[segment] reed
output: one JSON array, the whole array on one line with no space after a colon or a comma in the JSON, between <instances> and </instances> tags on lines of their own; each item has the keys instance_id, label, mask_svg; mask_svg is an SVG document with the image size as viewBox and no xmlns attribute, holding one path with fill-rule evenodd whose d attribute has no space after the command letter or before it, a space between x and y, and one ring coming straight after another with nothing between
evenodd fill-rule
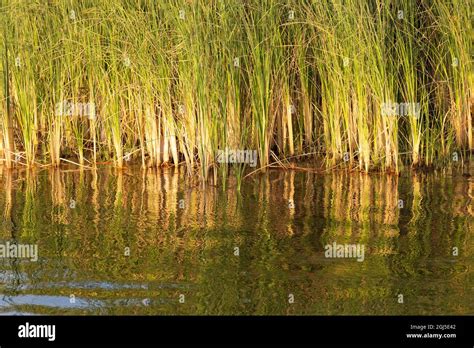
<instances>
[{"instance_id":1,"label":"reed","mask_svg":"<svg viewBox=\"0 0 474 348\"><path fill-rule=\"evenodd\" d=\"M58 166L62 159L93 166L106 161L120 167L139 161L143 167L185 164L189 174L199 172L201 177L226 177L234 171L240 179L247 166L241 163L230 166L216 161L218 151L226 149L257 150L260 169L275 161L285 163L284 158L318 153L329 167L342 165L363 170L399 171L406 166L442 166L454 151L462 157L474 149L471 108L473 83L472 62L472 6L468 0L402 1L325 0L316 2L269 0L154 1L96 0L50 1L44 4L22 0L0 1L2 43L0 47L2 83L0 91L0 162L11 168L17 161L30 167L40 164ZM384 106L406 104L419 105L419 114L412 113L387 115ZM57 115L57 104L70 103L76 111L66 115ZM85 115L77 105L94 105Z\"/></svg>"}]
</instances>

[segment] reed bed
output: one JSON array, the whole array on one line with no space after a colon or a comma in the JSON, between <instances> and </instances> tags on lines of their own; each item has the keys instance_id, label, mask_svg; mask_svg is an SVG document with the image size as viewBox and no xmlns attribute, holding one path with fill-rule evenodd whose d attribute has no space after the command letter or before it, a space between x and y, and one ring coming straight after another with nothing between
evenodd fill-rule
<instances>
[{"instance_id":1,"label":"reed bed","mask_svg":"<svg viewBox=\"0 0 474 348\"><path fill-rule=\"evenodd\" d=\"M166 1L88 0L48 1L0 0L0 55L2 82L0 90L0 162L7 167L22 166L59 166L64 160L91 167L108 162L120 167L137 162L149 167L184 164L190 173L199 173L203 178L221 173L224 178L229 172L229 166L216 161L218 151L228 149L257 150L259 168L264 168L277 159L298 158L311 154L331 167L340 165L363 170L399 171L408 166L448 165L464 159L474 148L471 108L474 79L472 65L472 3L468 0L383 0L326 0L313 2L285 0L170 0ZM245 163L237 163L231 168L241 178Z\"/></svg>"}]
</instances>

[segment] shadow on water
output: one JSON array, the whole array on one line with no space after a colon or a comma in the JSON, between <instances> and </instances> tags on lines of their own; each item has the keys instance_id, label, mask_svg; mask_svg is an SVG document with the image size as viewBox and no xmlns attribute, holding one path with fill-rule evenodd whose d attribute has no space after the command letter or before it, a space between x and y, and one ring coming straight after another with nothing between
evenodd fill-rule
<instances>
[{"instance_id":1,"label":"shadow on water","mask_svg":"<svg viewBox=\"0 0 474 348\"><path fill-rule=\"evenodd\" d=\"M327 176L310 173L273 171L244 182L240 194L231 184L225 191L215 187L200 188L187 185L185 176L174 169L164 170L132 171L133 175L105 169L97 171L53 170L36 173L0 171L0 210L3 214L0 230L0 243L37 244L38 261L17 257L0 257L0 314L369 314L474 314L473 250L474 180L455 173L397 176L336 173ZM334 244L358 244L364 246L365 253L362 263L353 258L325 258L325 245Z\"/></svg>"}]
</instances>

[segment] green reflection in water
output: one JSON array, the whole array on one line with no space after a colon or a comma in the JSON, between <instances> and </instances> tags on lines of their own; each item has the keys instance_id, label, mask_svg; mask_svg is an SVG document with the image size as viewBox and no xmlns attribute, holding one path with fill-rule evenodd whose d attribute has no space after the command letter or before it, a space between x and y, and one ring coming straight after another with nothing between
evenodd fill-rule
<instances>
[{"instance_id":1,"label":"green reflection in water","mask_svg":"<svg viewBox=\"0 0 474 348\"><path fill-rule=\"evenodd\" d=\"M22 313L65 314L324 314L474 314L473 249L474 179L454 173L436 173L402 177L339 173L320 175L312 173L275 171L244 181L240 194L231 181L225 188L191 186L184 175L175 170L139 170L122 173L105 169L97 171L55 170L37 172L0 172L0 206L3 216L0 232L0 241L38 245L39 257L37 263L19 258L0 258L0 312L5 314ZM324 246L333 242L365 245L365 260L324 258ZM398 303L398 294L403 294L404 304ZM458 248L459 256L453 256L453 248ZM289 303L289 295L294 295L294 303Z\"/></svg>"}]
</instances>

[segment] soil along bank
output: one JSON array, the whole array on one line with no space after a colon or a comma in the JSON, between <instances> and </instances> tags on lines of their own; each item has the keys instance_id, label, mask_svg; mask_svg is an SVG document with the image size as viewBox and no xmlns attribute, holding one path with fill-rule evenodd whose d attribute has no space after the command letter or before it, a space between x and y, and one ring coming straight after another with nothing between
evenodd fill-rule
<instances>
[{"instance_id":1,"label":"soil along bank","mask_svg":"<svg viewBox=\"0 0 474 348\"><path fill-rule=\"evenodd\" d=\"M175 1L53 1L38 3L20 0L0 0L1 45L0 52L2 82L0 90L0 162L8 166L58 165L63 161L73 161L85 167L108 161L119 168L137 160L144 166L184 163L190 171L201 167L200 175L207 177L210 168L218 168L226 175L229 163L241 174L246 161L218 161L220 151L257 152L258 166L264 167L277 159L308 154L319 155L330 168L341 163L367 171L372 169L399 171L405 166L452 165L474 149L471 108L474 79L469 53L472 48L472 3L468 0L397 1L353 0L328 0L307 4L300 1L267 0Z\"/></svg>"}]
</instances>

